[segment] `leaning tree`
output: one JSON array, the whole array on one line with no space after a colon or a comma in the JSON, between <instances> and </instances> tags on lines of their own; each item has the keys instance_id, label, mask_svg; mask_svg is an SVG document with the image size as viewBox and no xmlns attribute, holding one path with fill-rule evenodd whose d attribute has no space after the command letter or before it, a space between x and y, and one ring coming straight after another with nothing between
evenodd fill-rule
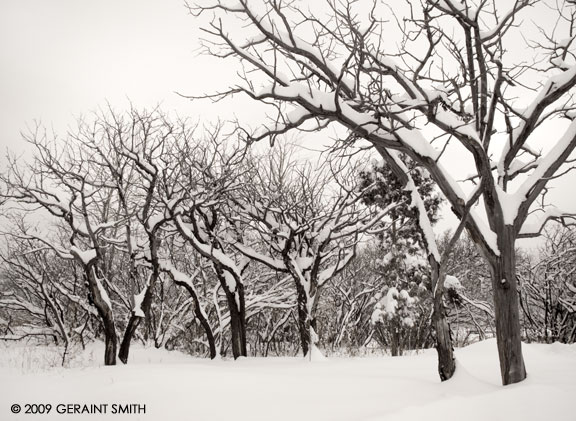
<instances>
[{"instance_id":1,"label":"leaning tree","mask_svg":"<svg viewBox=\"0 0 576 421\"><path fill-rule=\"evenodd\" d=\"M73 261L81 272L89 293L89 301L97 310L103 329L105 341L105 352L104 361L106 365L115 365L117 350L117 326L114 302L111 297L112 291L122 298L122 294L113 281L113 273L110 263L113 259L109 251L107 238L115 232L123 221L110 205L115 203L115 191L108 182L109 178L92 151L82 146L81 137L85 129L90 133L98 132L97 128L80 125L78 132L71 134L64 145L56 145L39 127L26 138L35 149L32 163L22 164L14 158L10 158L8 169L0 178L4 188L2 194L8 205L18 206L24 215L43 215L50 222L57 221L58 235L54 236L40 224L22 227L17 234L19 239L26 240L31 244L39 244L55 253L58 258Z\"/></svg>"},{"instance_id":2,"label":"leaning tree","mask_svg":"<svg viewBox=\"0 0 576 421\"><path fill-rule=\"evenodd\" d=\"M576 126L573 91L576 81L574 34L575 11L571 1L560 1L551 7L539 0L508 1L508 10L495 0L410 0L401 4L394 4L328 0L312 11L317 4L279 0L239 1L210 0L189 9L207 20L205 48L215 56L239 60L243 66L238 84L211 97L219 98L241 92L270 106L277 116L249 136L253 140L272 138L293 129L320 130L334 121L348 130L350 141L361 139L374 146L412 194L415 206L422 205L409 172L399 159L401 153L427 170L486 259L491 271L501 375L504 385L524 380L526 374L521 345L514 247L517 239L538 234L546 221L570 217L555 207L542 208L538 200L552 179L562 174L576 144ZM540 38L529 45L534 57L524 57L518 51L518 42L524 42L521 16L534 8L553 19L551 29L543 26L534 31ZM436 291L442 291L442 262L424 211L418 214L425 237ZM447 151L456 148L471 170L468 193L456 180L456 174L446 163ZM555 124L554 131L547 134L545 144L537 144L539 133L548 123ZM526 224L529 215L540 206L536 224Z\"/></svg>"}]
</instances>

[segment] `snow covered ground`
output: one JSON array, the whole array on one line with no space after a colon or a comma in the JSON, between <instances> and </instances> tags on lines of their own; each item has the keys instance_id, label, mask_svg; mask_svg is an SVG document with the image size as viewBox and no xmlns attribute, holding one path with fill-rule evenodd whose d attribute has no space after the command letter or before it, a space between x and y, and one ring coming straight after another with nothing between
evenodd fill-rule
<instances>
[{"instance_id":1,"label":"snow covered ground","mask_svg":"<svg viewBox=\"0 0 576 421\"><path fill-rule=\"evenodd\" d=\"M434 350L406 357L331 358L323 361L309 362L294 358L250 358L237 361L212 361L194 358L175 352L135 347L131 355L132 363L126 366L108 367L98 366L103 352L100 345L93 345L71 363L71 368L39 368L57 363L58 357L49 351L14 345L0 349L0 420L50 419L87 420L129 419L134 420L264 420L269 421L292 420L368 421L385 420L524 420L576 420L576 346L531 344L523 346L529 377L523 384L501 387L495 342L490 340L457 350L458 372L453 380L441 384L436 373ZM100 405L107 404L106 414L62 414L57 412L74 408L62 404ZM146 413L120 415L112 413L112 404L145 404ZM49 403L53 406L49 414L24 414L25 404ZM23 410L17 416L11 413L12 404L19 404Z\"/></svg>"}]
</instances>

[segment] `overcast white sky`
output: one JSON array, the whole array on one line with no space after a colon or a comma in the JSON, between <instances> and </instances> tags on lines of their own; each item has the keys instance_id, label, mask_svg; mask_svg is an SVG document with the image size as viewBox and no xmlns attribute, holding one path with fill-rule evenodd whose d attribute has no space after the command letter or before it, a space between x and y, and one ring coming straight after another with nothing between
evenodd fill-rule
<instances>
[{"instance_id":1,"label":"overcast white sky","mask_svg":"<svg viewBox=\"0 0 576 421\"><path fill-rule=\"evenodd\" d=\"M35 118L62 134L69 124L73 126L75 116L93 110L109 101L115 108L122 109L128 107L128 98L138 107L161 104L166 111L177 110L180 115L210 120L235 116L246 122L257 107L254 103L246 102L247 106L214 105L207 101L193 103L176 95L175 91L187 94L207 92L226 87L233 70L230 62L198 55L196 40L200 34L196 20L187 13L183 0L48 0L0 0L0 147L2 156L7 148L21 151L22 143L20 132ZM565 206L576 208L572 185L565 184L556 196ZM541 21L547 16L534 16Z\"/></svg>"},{"instance_id":2,"label":"overcast white sky","mask_svg":"<svg viewBox=\"0 0 576 421\"><path fill-rule=\"evenodd\" d=\"M139 107L162 103L167 110L177 109L184 115L202 114L215 117L206 103L195 105L176 95L174 91L198 93L200 89L216 87L224 67L206 57L197 58L195 40L198 34L193 17L189 16L182 0L97 0L0 0L0 144L3 150L6 146L17 147L20 141L19 131L34 119L41 119L44 124L53 125L59 131L74 122L74 116L93 110L109 101L119 108L126 108L129 98Z\"/></svg>"}]
</instances>

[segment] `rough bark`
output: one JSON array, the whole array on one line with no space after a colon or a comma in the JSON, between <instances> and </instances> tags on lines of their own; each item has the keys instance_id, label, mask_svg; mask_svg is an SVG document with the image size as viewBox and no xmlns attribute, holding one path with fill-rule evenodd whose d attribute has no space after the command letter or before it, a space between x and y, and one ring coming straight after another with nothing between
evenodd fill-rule
<instances>
[{"instance_id":1,"label":"rough bark","mask_svg":"<svg viewBox=\"0 0 576 421\"><path fill-rule=\"evenodd\" d=\"M433 290L433 302L432 325L435 336L435 345L438 356L438 371L441 381L449 380L454 374L456 369L452 339L450 327L446 317L445 308L443 301L444 290L443 283L445 276L444 270L431 258L431 271Z\"/></svg>"},{"instance_id":2,"label":"rough bark","mask_svg":"<svg viewBox=\"0 0 576 421\"><path fill-rule=\"evenodd\" d=\"M113 320L106 320L104 324L105 340L105 365L116 365L116 360L117 340L116 333Z\"/></svg>"},{"instance_id":3,"label":"rough bark","mask_svg":"<svg viewBox=\"0 0 576 421\"><path fill-rule=\"evenodd\" d=\"M304 356L308 355L311 348L310 324L311 320L308 313L308 298L303 286L298 282L296 283L297 293L298 326L301 343L301 348Z\"/></svg>"},{"instance_id":4,"label":"rough bark","mask_svg":"<svg viewBox=\"0 0 576 421\"><path fill-rule=\"evenodd\" d=\"M118 356L122 363L127 364L129 355L129 351L132 338L140 323L141 317L137 316L132 312L125 330L123 338L120 345Z\"/></svg>"},{"instance_id":5,"label":"rough bark","mask_svg":"<svg viewBox=\"0 0 576 421\"><path fill-rule=\"evenodd\" d=\"M247 356L245 308L243 287L241 284L237 284L237 292L232 292L225 288L226 297L230 314L230 322L232 346L232 351L234 359L243 356ZM238 304L236 300L236 295L238 295Z\"/></svg>"},{"instance_id":6,"label":"rough bark","mask_svg":"<svg viewBox=\"0 0 576 421\"><path fill-rule=\"evenodd\" d=\"M297 293L298 326L301 343L301 348L304 356L306 357L312 349L313 341L311 334L311 329L316 330L316 309L318 301L319 289L317 282L313 279L310 280L310 290L308 294L297 275L293 274L293 278L295 282Z\"/></svg>"},{"instance_id":7,"label":"rough bark","mask_svg":"<svg viewBox=\"0 0 576 421\"><path fill-rule=\"evenodd\" d=\"M502 381L504 385L520 382L526 378L526 371L521 348L521 336L518 295L518 284L516 274L516 259L514 245L514 234L512 226L505 226L499 238L500 256L493 256L489 259L492 281L495 315L497 341Z\"/></svg>"},{"instance_id":8,"label":"rough bark","mask_svg":"<svg viewBox=\"0 0 576 421\"><path fill-rule=\"evenodd\" d=\"M450 379L454 375L456 368L454 356L452 340L450 328L445 313L445 308L441 300L434 300L434 308L432 318L432 322L435 334L436 348L438 356L438 371L441 381L445 381Z\"/></svg>"}]
</instances>

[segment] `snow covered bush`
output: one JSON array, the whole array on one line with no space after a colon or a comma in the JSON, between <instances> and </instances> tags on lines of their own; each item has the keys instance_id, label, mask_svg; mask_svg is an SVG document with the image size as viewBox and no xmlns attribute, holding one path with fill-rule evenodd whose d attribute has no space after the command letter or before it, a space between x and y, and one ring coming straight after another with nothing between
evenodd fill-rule
<instances>
[{"instance_id":1,"label":"snow covered bush","mask_svg":"<svg viewBox=\"0 0 576 421\"><path fill-rule=\"evenodd\" d=\"M378 290L387 292L383 299L393 303L400 299L400 314L390 318L383 317L377 306L372 318L373 322L378 320L387 322L378 324L376 338L391 349L392 355L398 355L408 347L412 349L426 347L429 343L430 334L429 319L431 300L431 291L430 266L426 256L424 234L416 219L417 211L412 205L409 191L403 189L400 181L386 163L374 161L359 174L363 186L371 186L364 200L368 204L384 207L395 201L399 204L383 222L384 229L376 235L374 246L379 254L376 259L374 269L378 276L381 284ZM424 170L413 165L412 161L403 156L404 161L411 170L412 178L421 197L429 220L433 223L437 221L441 200L431 180ZM409 315L402 317L402 311L408 311ZM384 303L377 297L378 307ZM374 314L381 315L374 320Z\"/></svg>"},{"instance_id":2,"label":"snow covered bush","mask_svg":"<svg viewBox=\"0 0 576 421\"><path fill-rule=\"evenodd\" d=\"M377 300L371 318L371 322L375 327L376 334L375 339L388 348L393 356L402 355L405 350L409 350L421 348L426 341L424 336L428 336L428 322L427 318L424 314L425 309L419 306L419 298L416 296L411 296L407 290L403 289L399 290L392 286L384 295L377 294L374 298Z\"/></svg>"}]
</instances>

